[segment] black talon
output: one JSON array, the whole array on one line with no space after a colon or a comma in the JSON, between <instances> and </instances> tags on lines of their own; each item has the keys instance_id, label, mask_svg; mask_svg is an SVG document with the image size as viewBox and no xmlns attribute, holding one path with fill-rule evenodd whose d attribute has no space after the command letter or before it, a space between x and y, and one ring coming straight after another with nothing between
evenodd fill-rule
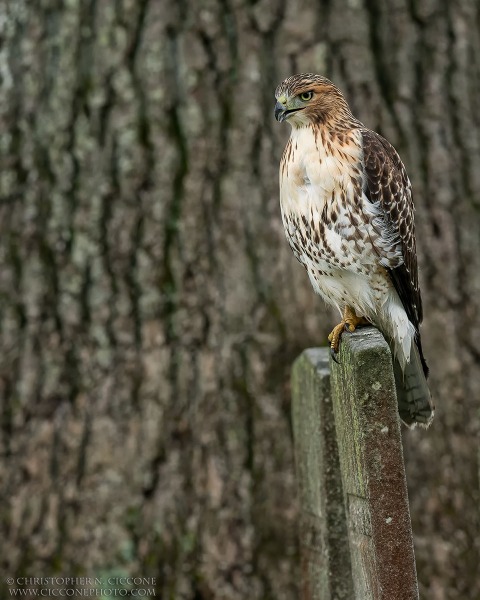
<instances>
[{"instance_id":1,"label":"black talon","mask_svg":"<svg viewBox=\"0 0 480 600\"><path fill-rule=\"evenodd\" d=\"M332 359L338 364L340 364L340 363L337 359L337 351L336 353L333 347L330 347L330 351Z\"/></svg>"}]
</instances>

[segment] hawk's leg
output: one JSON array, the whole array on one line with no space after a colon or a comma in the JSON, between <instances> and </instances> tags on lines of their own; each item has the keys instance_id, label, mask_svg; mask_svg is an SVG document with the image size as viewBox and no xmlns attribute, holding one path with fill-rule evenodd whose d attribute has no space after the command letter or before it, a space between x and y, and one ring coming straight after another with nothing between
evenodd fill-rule
<instances>
[{"instance_id":1,"label":"hawk's leg","mask_svg":"<svg viewBox=\"0 0 480 600\"><path fill-rule=\"evenodd\" d=\"M353 308L346 306L344 312L342 321L337 325L334 328L328 337L330 344L331 351L333 358L338 352L341 335L345 330L353 333L358 325L364 325L370 323L363 317L357 316Z\"/></svg>"}]
</instances>

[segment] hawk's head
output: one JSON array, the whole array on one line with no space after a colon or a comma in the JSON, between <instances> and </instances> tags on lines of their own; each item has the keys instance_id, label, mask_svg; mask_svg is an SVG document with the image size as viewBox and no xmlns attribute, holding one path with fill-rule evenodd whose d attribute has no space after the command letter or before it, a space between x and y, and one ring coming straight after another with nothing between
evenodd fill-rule
<instances>
[{"instance_id":1,"label":"hawk's head","mask_svg":"<svg viewBox=\"0 0 480 600\"><path fill-rule=\"evenodd\" d=\"M275 107L275 118L280 122L287 120L294 127L299 127L311 124L323 124L330 120L337 121L345 120L349 121L353 118L347 103L339 89L328 79L319 75L309 73L294 75L286 79L276 88L275 95L277 101Z\"/></svg>"}]
</instances>

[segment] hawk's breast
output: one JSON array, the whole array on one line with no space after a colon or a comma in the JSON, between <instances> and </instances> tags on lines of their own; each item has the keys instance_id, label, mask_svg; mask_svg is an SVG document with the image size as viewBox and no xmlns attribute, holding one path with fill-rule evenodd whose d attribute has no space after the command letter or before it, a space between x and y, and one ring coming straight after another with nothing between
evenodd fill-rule
<instances>
[{"instance_id":1,"label":"hawk's breast","mask_svg":"<svg viewBox=\"0 0 480 600\"><path fill-rule=\"evenodd\" d=\"M385 286L385 273L379 264L373 245L378 236L371 223L375 211L363 192L363 176L361 134L355 130L345 133L331 134L309 127L292 130L292 135L285 149L280 170L280 196L283 221L287 238L296 257L305 267L315 290L327 300L339 306L349 301L359 308L373 303L372 292L376 286ZM352 296L363 298L359 304L350 301Z\"/></svg>"}]
</instances>

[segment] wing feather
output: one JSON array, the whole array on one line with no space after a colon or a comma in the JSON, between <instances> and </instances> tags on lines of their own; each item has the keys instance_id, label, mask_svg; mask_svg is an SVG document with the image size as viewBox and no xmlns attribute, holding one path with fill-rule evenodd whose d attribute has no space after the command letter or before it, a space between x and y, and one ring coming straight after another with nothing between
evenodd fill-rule
<instances>
[{"instance_id":1,"label":"wing feather","mask_svg":"<svg viewBox=\"0 0 480 600\"><path fill-rule=\"evenodd\" d=\"M419 325L423 318L422 301L419 287L414 222L414 209L411 185L404 166L398 154L392 145L380 135L368 129L362 129L365 181L365 192L370 201L379 209L380 217L377 221L378 227L384 229L379 232L384 243L376 246L381 255L382 264L386 267L393 284L401 300L409 319L418 331Z\"/></svg>"}]
</instances>

